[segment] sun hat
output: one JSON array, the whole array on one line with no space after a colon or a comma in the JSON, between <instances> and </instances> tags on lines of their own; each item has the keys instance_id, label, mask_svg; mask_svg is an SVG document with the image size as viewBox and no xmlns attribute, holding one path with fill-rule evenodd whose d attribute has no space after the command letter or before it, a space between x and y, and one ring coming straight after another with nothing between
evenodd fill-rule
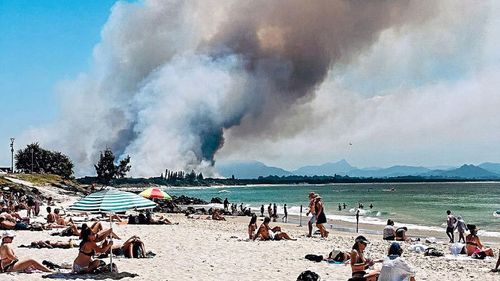
<instances>
[{"instance_id":1,"label":"sun hat","mask_svg":"<svg viewBox=\"0 0 500 281\"><path fill-rule=\"evenodd\" d=\"M9 230L5 231L4 231L1 236L1 239L8 237L11 237L12 238L16 236L15 232L11 231L7 231Z\"/></svg>"},{"instance_id":2,"label":"sun hat","mask_svg":"<svg viewBox=\"0 0 500 281\"><path fill-rule=\"evenodd\" d=\"M369 244L370 243L364 236L360 235L361 236L356 237L355 242L360 242L365 244Z\"/></svg>"}]
</instances>

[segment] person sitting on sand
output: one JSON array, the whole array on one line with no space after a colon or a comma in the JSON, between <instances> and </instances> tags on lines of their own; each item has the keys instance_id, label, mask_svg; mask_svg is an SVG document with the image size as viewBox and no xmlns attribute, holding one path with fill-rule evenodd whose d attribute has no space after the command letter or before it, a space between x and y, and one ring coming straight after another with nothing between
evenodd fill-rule
<instances>
[{"instance_id":1,"label":"person sitting on sand","mask_svg":"<svg viewBox=\"0 0 500 281\"><path fill-rule=\"evenodd\" d=\"M257 222L256 224L257 218L256 214L253 214L249 223L248 228L249 239L253 239L255 232L257 228Z\"/></svg>"},{"instance_id":2,"label":"person sitting on sand","mask_svg":"<svg viewBox=\"0 0 500 281\"><path fill-rule=\"evenodd\" d=\"M55 210L54 208L54 215L56 223L56 224L60 225L69 226L75 223L74 222L71 217L67 220L60 215L60 209L56 208Z\"/></svg>"},{"instance_id":3,"label":"person sitting on sand","mask_svg":"<svg viewBox=\"0 0 500 281\"><path fill-rule=\"evenodd\" d=\"M477 231L480 229L475 226L477 225L468 224L467 227L469 229L470 233L466 238L466 251L468 256L472 256L473 254L479 256L493 256L493 251L491 248L487 248L483 246L478 236L477 235Z\"/></svg>"},{"instance_id":4,"label":"person sitting on sand","mask_svg":"<svg viewBox=\"0 0 500 281\"><path fill-rule=\"evenodd\" d=\"M52 224L56 223L56 217L54 213L52 213L52 210L50 206L49 205L46 209L47 213L47 218L46 216L47 223Z\"/></svg>"},{"instance_id":5,"label":"person sitting on sand","mask_svg":"<svg viewBox=\"0 0 500 281\"><path fill-rule=\"evenodd\" d=\"M56 248L69 249L77 246L75 245L78 245L74 243L72 239L67 242L58 241L56 242L52 242L48 240L44 241L40 240L41 241L34 241L29 244L31 245L21 245L18 247L31 248L38 248L36 249L46 248L51 249Z\"/></svg>"},{"instance_id":6,"label":"person sitting on sand","mask_svg":"<svg viewBox=\"0 0 500 281\"><path fill-rule=\"evenodd\" d=\"M265 217L264 221L260 226L256 234L253 238L254 242L258 237L261 237L261 240L283 240L281 239L290 240L295 240L297 239L292 239L287 233L283 232L281 232L281 227L277 226L271 229L268 223L272 220L268 217Z\"/></svg>"},{"instance_id":7,"label":"person sitting on sand","mask_svg":"<svg viewBox=\"0 0 500 281\"><path fill-rule=\"evenodd\" d=\"M52 271L36 261L32 259L24 260L20 262L10 245L15 237L15 233L11 231L4 231L1 237L2 241L0 248L0 272L20 272L31 269L38 270L45 272L49 272Z\"/></svg>"},{"instance_id":8,"label":"person sitting on sand","mask_svg":"<svg viewBox=\"0 0 500 281\"><path fill-rule=\"evenodd\" d=\"M128 239L121 245L113 245L112 250L113 254L117 256L123 256L126 258L146 258L146 252L144 244L138 236L133 236ZM100 258L104 258L109 256L109 252L105 253L98 257Z\"/></svg>"},{"instance_id":9,"label":"person sitting on sand","mask_svg":"<svg viewBox=\"0 0 500 281\"><path fill-rule=\"evenodd\" d=\"M415 270L410 266L406 262L401 256L403 252L400 244L394 241L389 248L388 256L384 258L383 264L377 281L415 281Z\"/></svg>"},{"instance_id":10,"label":"person sitting on sand","mask_svg":"<svg viewBox=\"0 0 500 281\"><path fill-rule=\"evenodd\" d=\"M82 241L79 246L79 252L76 258L73 263L73 272L78 273L88 273L92 272L100 266L101 260L94 260L93 258L96 253L104 253L108 251L112 246L114 242L105 243L101 246L97 245L95 240L96 236L89 227L84 229L82 229L81 236Z\"/></svg>"},{"instance_id":11,"label":"person sitting on sand","mask_svg":"<svg viewBox=\"0 0 500 281\"><path fill-rule=\"evenodd\" d=\"M393 221L390 219L387 220L387 224L385 227L383 231L383 239L386 240L395 240L396 234L394 227L394 221Z\"/></svg>"},{"instance_id":12,"label":"person sitting on sand","mask_svg":"<svg viewBox=\"0 0 500 281\"><path fill-rule=\"evenodd\" d=\"M151 212L149 211L150 210L146 211L146 222L149 224L155 224L170 225L173 223L167 219L168 218L162 216L158 219L154 219Z\"/></svg>"},{"instance_id":13,"label":"person sitting on sand","mask_svg":"<svg viewBox=\"0 0 500 281\"><path fill-rule=\"evenodd\" d=\"M352 272L352 277L361 279L362 278L366 278L363 280L370 281L376 281L379 274L379 270L373 270L369 272L365 271L369 268L376 262L364 257L364 251L366 247L370 242L363 236L358 236L355 240L355 244L353 245L352 250L350 255L350 259Z\"/></svg>"},{"instance_id":14,"label":"person sitting on sand","mask_svg":"<svg viewBox=\"0 0 500 281\"><path fill-rule=\"evenodd\" d=\"M408 228L406 227L399 227L401 228L397 228L395 232L396 234L396 238L395 236L396 241L407 241L409 239L406 234L406 233L408 230Z\"/></svg>"},{"instance_id":15,"label":"person sitting on sand","mask_svg":"<svg viewBox=\"0 0 500 281\"><path fill-rule=\"evenodd\" d=\"M221 214L219 210L220 209L214 209L212 212L212 220L217 220L224 221L226 220Z\"/></svg>"}]
</instances>

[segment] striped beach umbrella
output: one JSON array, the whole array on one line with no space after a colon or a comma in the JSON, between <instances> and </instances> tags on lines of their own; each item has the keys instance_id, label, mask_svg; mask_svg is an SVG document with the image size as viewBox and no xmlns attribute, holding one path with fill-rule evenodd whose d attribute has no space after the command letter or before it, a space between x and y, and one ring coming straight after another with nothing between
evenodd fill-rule
<instances>
[{"instance_id":1,"label":"striped beach umbrella","mask_svg":"<svg viewBox=\"0 0 500 281\"><path fill-rule=\"evenodd\" d=\"M167 194L167 193L160 189L155 187L151 187L146 189L139 194L140 196L151 199L171 200L172 199L170 195Z\"/></svg>"},{"instance_id":2,"label":"striped beach umbrella","mask_svg":"<svg viewBox=\"0 0 500 281\"><path fill-rule=\"evenodd\" d=\"M145 209L150 209L156 207L155 203L133 193L118 190L111 188L96 192L82 198L70 206L68 209L74 211L97 213L113 213L124 212L128 210L136 209L140 210Z\"/></svg>"}]
</instances>

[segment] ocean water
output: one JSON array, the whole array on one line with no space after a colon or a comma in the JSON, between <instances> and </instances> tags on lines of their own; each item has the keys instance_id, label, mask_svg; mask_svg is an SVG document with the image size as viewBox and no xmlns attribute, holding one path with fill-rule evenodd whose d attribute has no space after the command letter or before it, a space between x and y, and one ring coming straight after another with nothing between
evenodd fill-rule
<instances>
[{"instance_id":1,"label":"ocean water","mask_svg":"<svg viewBox=\"0 0 500 281\"><path fill-rule=\"evenodd\" d=\"M305 214L308 204L307 196L310 191L321 194L324 203L327 216L332 219L355 222L354 216L359 201L364 205L364 209L360 210L361 222L384 225L388 218L413 228L430 229L441 231L445 226L446 210L450 210L457 216L462 216L466 223L476 224L481 228L480 235L496 237L500 237L500 182L466 182L464 183L418 183L350 184L306 185L270 185L196 188L192 187L178 188L167 188L167 193L174 195L183 195L200 198L209 201L213 197L227 198L232 203L241 203L260 213L260 206L264 204L266 214L269 203L278 203L278 213L282 213L282 207L286 202L289 214L299 214L301 204ZM338 210L338 204L347 203L346 209ZM369 204L373 204L373 209L369 208Z\"/></svg>"}]
</instances>

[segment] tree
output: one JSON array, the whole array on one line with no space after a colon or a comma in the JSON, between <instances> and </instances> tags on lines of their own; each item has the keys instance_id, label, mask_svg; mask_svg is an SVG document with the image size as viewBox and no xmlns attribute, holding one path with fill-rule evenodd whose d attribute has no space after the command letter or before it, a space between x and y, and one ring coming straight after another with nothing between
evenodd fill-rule
<instances>
[{"instance_id":1,"label":"tree","mask_svg":"<svg viewBox=\"0 0 500 281\"><path fill-rule=\"evenodd\" d=\"M130 160L130 156L128 156L123 159L116 166L115 161L115 157L112 151L108 148L103 152L101 152L99 161L98 161L97 165L94 165L97 174L97 178L100 183L107 184L114 178L123 178L126 174L126 173L130 171L131 166L129 164Z\"/></svg>"},{"instance_id":2,"label":"tree","mask_svg":"<svg viewBox=\"0 0 500 281\"><path fill-rule=\"evenodd\" d=\"M32 171L35 173L47 173L59 175L65 178L70 178L73 174L73 168L74 166L69 157L57 151L51 151L41 148L38 143L33 143L28 145L25 149L18 150L15 156L16 164L17 169L27 173Z\"/></svg>"}]
</instances>

